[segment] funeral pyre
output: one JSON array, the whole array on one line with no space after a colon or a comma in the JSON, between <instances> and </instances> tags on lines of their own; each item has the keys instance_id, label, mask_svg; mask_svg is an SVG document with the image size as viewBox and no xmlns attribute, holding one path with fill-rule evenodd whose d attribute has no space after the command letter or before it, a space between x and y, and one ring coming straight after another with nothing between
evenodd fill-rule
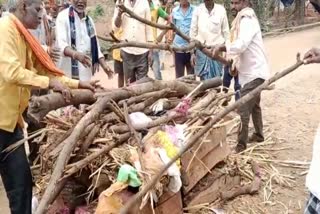
<instances>
[{"instance_id":1,"label":"funeral pyre","mask_svg":"<svg viewBox=\"0 0 320 214\"><path fill-rule=\"evenodd\" d=\"M99 205L110 209L100 213L117 213L124 201L137 192L155 175L159 173L161 168L170 161L197 131L206 124L211 117L223 109L222 104L229 100L233 93L223 93L221 89L221 78L198 82L192 76L174 81L158 81L150 80L125 88L100 91L94 95L88 91L75 91L71 103L78 107L68 107L57 109L67 105L59 93L33 98L30 103L29 116L38 121L43 120L47 126L30 137L38 136L32 140L36 147L37 155L32 158L32 169L35 181L38 197L47 200L46 205L54 203L51 208L53 214L62 207L55 208L55 204L61 202L67 210L73 210L78 206L85 203L84 198L89 203L96 200L98 195L105 198L105 202L108 206ZM195 156L201 146L208 139L207 135L199 139L199 144L189 156L185 158L185 166L181 168L181 160L176 161L149 194L144 197L137 209L145 207L151 203L151 209L166 190L177 194L185 184L184 193L189 192L208 171L203 172L196 176L184 176L188 170L199 163L191 163L196 158L200 161L199 156ZM208 151L203 159L209 156L208 152L217 148L224 148L221 144L225 137L217 137L217 133L209 136L218 140ZM215 161L207 159L203 162L211 162L210 169L230 153L227 147L223 152L216 151L221 157ZM116 201L109 201L111 196L122 192L122 202ZM225 121L223 120L214 127L222 127ZM61 176L54 173L60 166ZM52 182L54 183L53 189L46 194ZM60 156L65 157L63 164L59 163ZM184 181L183 177L189 177L192 181ZM89 105L83 107L83 102Z\"/></svg>"}]
</instances>

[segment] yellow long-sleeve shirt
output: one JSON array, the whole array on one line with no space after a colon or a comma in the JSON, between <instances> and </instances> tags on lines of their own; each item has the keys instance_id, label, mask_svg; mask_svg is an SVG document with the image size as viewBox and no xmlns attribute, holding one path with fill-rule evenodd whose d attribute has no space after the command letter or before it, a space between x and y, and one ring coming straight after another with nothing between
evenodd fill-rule
<instances>
[{"instance_id":1,"label":"yellow long-sleeve shirt","mask_svg":"<svg viewBox=\"0 0 320 214\"><path fill-rule=\"evenodd\" d=\"M79 81L73 80L63 76L61 77L57 77L47 71L36 58L23 36L20 34L12 20L8 17L0 18L0 35L2 36L0 40L0 129L10 132L13 132L18 123L23 128L23 119L22 114L27 107L30 96L31 87L48 88L50 78L56 78L64 84L72 88L78 88Z\"/></svg>"}]
</instances>

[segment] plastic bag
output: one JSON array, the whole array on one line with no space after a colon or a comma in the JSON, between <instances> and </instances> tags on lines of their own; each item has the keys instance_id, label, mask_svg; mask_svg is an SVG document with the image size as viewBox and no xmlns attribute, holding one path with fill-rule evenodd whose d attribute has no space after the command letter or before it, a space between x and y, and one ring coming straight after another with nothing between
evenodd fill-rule
<instances>
[{"instance_id":1,"label":"plastic bag","mask_svg":"<svg viewBox=\"0 0 320 214\"><path fill-rule=\"evenodd\" d=\"M141 112L133 112L135 113L131 113L129 116L131 122L133 127L136 129L140 129L138 128L143 127L145 126L149 123L152 122L152 118L151 120L148 116Z\"/></svg>"},{"instance_id":2,"label":"plastic bag","mask_svg":"<svg viewBox=\"0 0 320 214\"><path fill-rule=\"evenodd\" d=\"M118 182L127 183L130 185L128 186L137 187L141 186L142 182L141 181L138 177L137 170L133 167L131 165L125 164L121 166L118 173L117 180Z\"/></svg>"}]
</instances>

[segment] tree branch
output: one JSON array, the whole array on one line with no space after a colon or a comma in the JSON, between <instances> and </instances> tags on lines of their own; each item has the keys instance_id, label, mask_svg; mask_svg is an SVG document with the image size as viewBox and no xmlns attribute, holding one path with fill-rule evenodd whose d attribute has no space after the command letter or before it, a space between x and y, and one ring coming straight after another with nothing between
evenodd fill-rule
<instances>
[{"instance_id":1,"label":"tree branch","mask_svg":"<svg viewBox=\"0 0 320 214\"><path fill-rule=\"evenodd\" d=\"M175 31L177 35L178 35L185 40L190 43L190 42L194 42L196 48L203 52L205 55L224 64L230 64L230 62L224 58L220 56L217 56L213 57L210 50L208 50L212 47L209 47L197 40L192 39L187 35L182 32L177 26L172 23L169 25L171 26L158 24L146 19L139 16L129 9L122 4L119 4L118 6L120 10L124 11L124 13L127 13L130 17L139 21L145 24L159 29L166 30L171 30Z\"/></svg>"}]
</instances>

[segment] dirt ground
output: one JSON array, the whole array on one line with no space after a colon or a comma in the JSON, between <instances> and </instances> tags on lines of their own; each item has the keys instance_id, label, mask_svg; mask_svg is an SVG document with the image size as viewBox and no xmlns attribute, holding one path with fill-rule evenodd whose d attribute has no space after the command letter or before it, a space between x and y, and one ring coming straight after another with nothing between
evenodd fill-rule
<instances>
[{"instance_id":1,"label":"dirt ground","mask_svg":"<svg viewBox=\"0 0 320 214\"><path fill-rule=\"evenodd\" d=\"M320 94L317 93L320 87L320 65L308 65L300 68L296 71L288 76L277 82L275 90L263 92L262 98L263 114L266 126L273 131L273 135L278 138L282 138L291 145L291 149L282 151L277 153L278 160L291 160L308 161L311 159L313 138L319 121L320 113ZM265 39L265 43L272 74L273 74L295 63L295 56L297 52L303 53L313 46L317 46L320 42L320 28L312 29ZM297 178L293 188L277 188L271 199L276 203L269 205L262 205L261 195L253 197L249 196L240 197L226 206L230 212L240 204L251 203L257 205L266 207L266 211L262 211L258 213L302 213L303 209L308 193L305 187L305 176L300 176L301 170L289 168L278 169L283 173ZM0 213L5 214L9 213L7 199L2 185L0 187ZM174 70L169 66L173 63L171 55L167 55L165 60L166 64L166 69L164 72L164 79L174 79ZM100 71L95 78L100 79L104 86L110 88L116 87L116 77L112 80L108 80L104 74ZM253 213L248 207L247 213ZM152 76L152 70L149 75ZM249 208L251 204L247 204Z\"/></svg>"}]
</instances>

